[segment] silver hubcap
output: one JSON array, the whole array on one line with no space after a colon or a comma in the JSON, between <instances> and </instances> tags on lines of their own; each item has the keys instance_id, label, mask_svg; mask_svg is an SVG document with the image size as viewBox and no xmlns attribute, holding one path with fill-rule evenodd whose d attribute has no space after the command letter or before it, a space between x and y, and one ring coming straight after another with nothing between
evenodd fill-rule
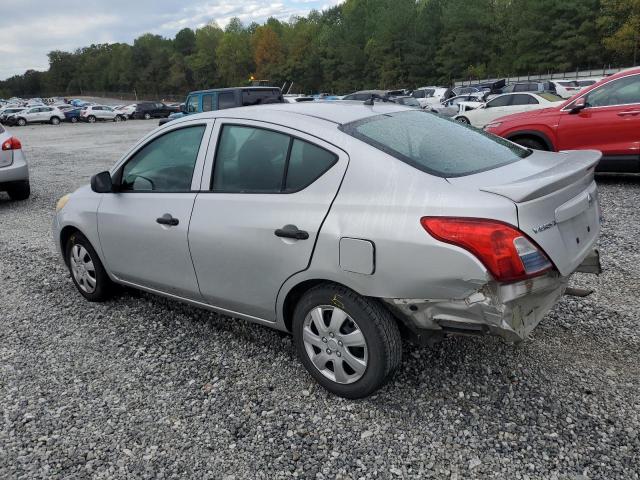
<instances>
[{"instance_id":1,"label":"silver hubcap","mask_svg":"<svg viewBox=\"0 0 640 480\"><path fill-rule=\"evenodd\" d=\"M354 320L342 309L328 305L314 308L307 314L303 326L303 341L306 352L313 364L324 376L337 383L346 384L355 382L363 376L367 368L368 352L366 341L362 332Z\"/></svg>"},{"instance_id":2,"label":"silver hubcap","mask_svg":"<svg viewBox=\"0 0 640 480\"><path fill-rule=\"evenodd\" d=\"M70 263L73 276L80 288L87 293L92 293L95 291L97 282L95 268L92 260L88 252L82 245L77 244L72 247L71 254Z\"/></svg>"}]
</instances>

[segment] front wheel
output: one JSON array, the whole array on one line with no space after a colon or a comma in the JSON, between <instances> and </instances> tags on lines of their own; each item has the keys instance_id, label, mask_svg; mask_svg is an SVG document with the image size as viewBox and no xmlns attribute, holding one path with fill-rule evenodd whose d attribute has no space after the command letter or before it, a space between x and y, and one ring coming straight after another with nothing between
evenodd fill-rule
<instances>
[{"instance_id":1,"label":"front wheel","mask_svg":"<svg viewBox=\"0 0 640 480\"><path fill-rule=\"evenodd\" d=\"M78 118L76 117L71 117L70 122L72 123L76 123L78 122Z\"/></svg>"},{"instance_id":2,"label":"front wheel","mask_svg":"<svg viewBox=\"0 0 640 480\"><path fill-rule=\"evenodd\" d=\"M107 299L112 295L113 289L113 283L109 278L96 252L86 237L78 232L74 232L68 240L66 247L66 262L70 271L73 282L80 293L89 301L103 301Z\"/></svg>"},{"instance_id":3,"label":"front wheel","mask_svg":"<svg viewBox=\"0 0 640 480\"><path fill-rule=\"evenodd\" d=\"M147 120L151 119L151 115L149 113L145 113L144 115L144 119Z\"/></svg>"},{"instance_id":4,"label":"front wheel","mask_svg":"<svg viewBox=\"0 0 640 480\"><path fill-rule=\"evenodd\" d=\"M466 124L470 124L470 121L465 117L457 117L455 120L461 123Z\"/></svg>"},{"instance_id":5,"label":"front wheel","mask_svg":"<svg viewBox=\"0 0 640 480\"><path fill-rule=\"evenodd\" d=\"M20 126L25 126L27 122L26 121L24 118L19 118L17 121L17 125Z\"/></svg>"},{"instance_id":6,"label":"front wheel","mask_svg":"<svg viewBox=\"0 0 640 480\"><path fill-rule=\"evenodd\" d=\"M351 399L366 397L382 386L392 375L401 362L402 350L400 332L389 311L375 301L361 296L344 287L330 284L322 284L308 291L301 299L295 309L293 323L294 342L299 356L305 367L318 383L334 394Z\"/></svg>"},{"instance_id":7,"label":"front wheel","mask_svg":"<svg viewBox=\"0 0 640 480\"><path fill-rule=\"evenodd\" d=\"M537 150L548 150L548 149L543 142L534 138L525 137L521 138L517 138L512 140L514 142L526 148Z\"/></svg>"},{"instance_id":8,"label":"front wheel","mask_svg":"<svg viewBox=\"0 0 640 480\"><path fill-rule=\"evenodd\" d=\"M120 122L124 119L119 115L116 115L113 120L115 122Z\"/></svg>"}]
</instances>

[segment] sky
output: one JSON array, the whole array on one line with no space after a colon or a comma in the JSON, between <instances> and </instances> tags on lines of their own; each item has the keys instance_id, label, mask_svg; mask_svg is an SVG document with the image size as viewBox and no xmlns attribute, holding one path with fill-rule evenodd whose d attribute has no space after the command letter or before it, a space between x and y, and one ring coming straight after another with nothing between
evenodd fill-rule
<instances>
[{"instance_id":1,"label":"sky","mask_svg":"<svg viewBox=\"0 0 640 480\"><path fill-rule=\"evenodd\" d=\"M153 33L172 38L179 30L186 27L196 28L214 20L223 28L236 15L245 25L253 21L261 23L271 16L284 21L295 15L304 15L313 9L322 10L337 4L340 0L251 0L247 1L231 0L1 0L0 19L0 80L22 73L29 69L48 70L47 52L54 50L70 51L95 43L131 42L143 33Z\"/></svg>"}]
</instances>

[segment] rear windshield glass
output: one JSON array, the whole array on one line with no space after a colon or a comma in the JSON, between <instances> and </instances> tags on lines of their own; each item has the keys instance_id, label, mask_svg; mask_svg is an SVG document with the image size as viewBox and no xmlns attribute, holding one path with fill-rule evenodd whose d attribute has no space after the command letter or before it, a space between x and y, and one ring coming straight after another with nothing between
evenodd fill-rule
<instances>
[{"instance_id":1,"label":"rear windshield glass","mask_svg":"<svg viewBox=\"0 0 640 480\"><path fill-rule=\"evenodd\" d=\"M413 110L375 116L345 124L340 127L342 131L371 145L425 172L442 177L458 177L496 168L514 162L529 155L530 151L503 139L489 134L475 128L429 112Z\"/></svg>"}]
</instances>

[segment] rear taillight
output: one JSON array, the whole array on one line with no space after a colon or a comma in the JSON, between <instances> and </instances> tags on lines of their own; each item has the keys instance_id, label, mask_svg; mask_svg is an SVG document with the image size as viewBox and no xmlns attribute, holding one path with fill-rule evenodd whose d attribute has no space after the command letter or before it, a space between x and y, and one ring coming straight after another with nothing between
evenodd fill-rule
<instances>
[{"instance_id":1,"label":"rear taillight","mask_svg":"<svg viewBox=\"0 0 640 480\"><path fill-rule=\"evenodd\" d=\"M431 236L440 241L458 246L470 252L480 260L496 280L502 282L508 282L520 280L539 275L552 268L552 264L546 255L522 232L508 224L493 220L476 218L452 217L424 217L420 220L422 225Z\"/></svg>"},{"instance_id":2,"label":"rear taillight","mask_svg":"<svg viewBox=\"0 0 640 480\"><path fill-rule=\"evenodd\" d=\"M3 151L12 150L17 150L21 149L21 144L19 140L15 137L10 137L9 139L5 140L2 144L2 149Z\"/></svg>"}]
</instances>

